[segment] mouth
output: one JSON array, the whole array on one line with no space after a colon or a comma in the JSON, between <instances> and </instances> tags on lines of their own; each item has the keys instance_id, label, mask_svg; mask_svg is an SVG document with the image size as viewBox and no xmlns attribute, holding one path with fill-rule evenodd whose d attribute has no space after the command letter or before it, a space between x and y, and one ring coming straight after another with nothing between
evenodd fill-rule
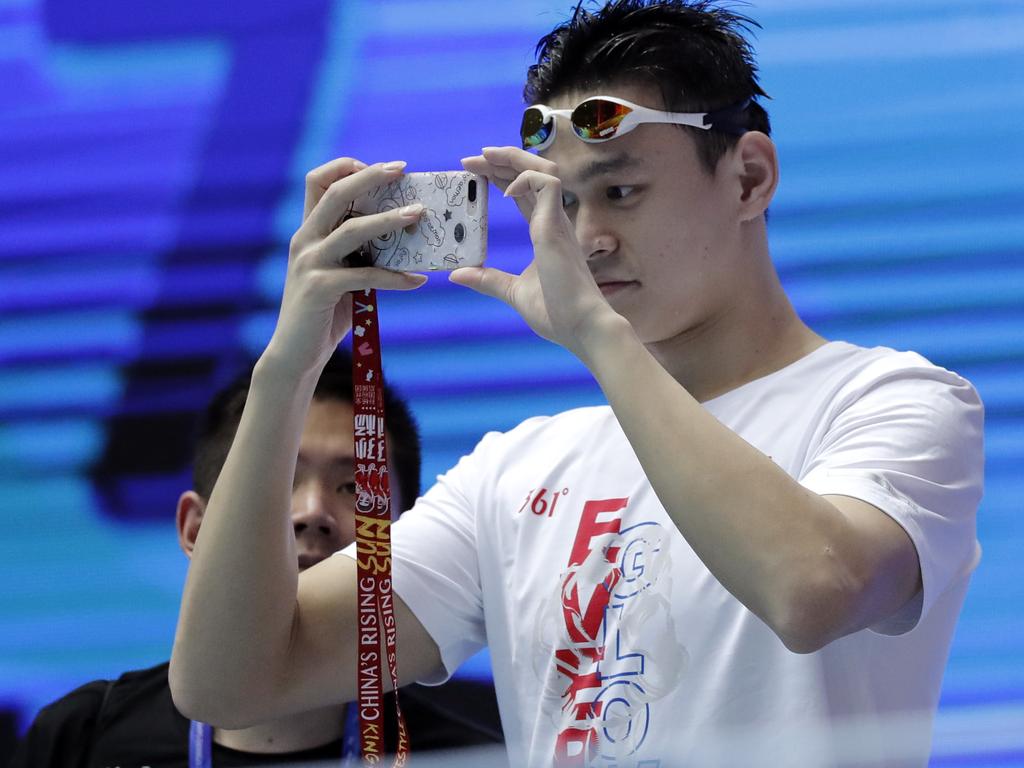
<instances>
[{"instance_id":1,"label":"mouth","mask_svg":"<svg viewBox=\"0 0 1024 768\"><path fill-rule=\"evenodd\" d=\"M330 555L324 554L318 554L304 553L299 555L298 556L298 567L300 571L303 571L327 558Z\"/></svg>"},{"instance_id":2,"label":"mouth","mask_svg":"<svg viewBox=\"0 0 1024 768\"><path fill-rule=\"evenodd\" d=\"M638 281L603 280L598 282L599 289L605 297L620 293L631 288L639 285Z\"/></svg>"}]
</instances>

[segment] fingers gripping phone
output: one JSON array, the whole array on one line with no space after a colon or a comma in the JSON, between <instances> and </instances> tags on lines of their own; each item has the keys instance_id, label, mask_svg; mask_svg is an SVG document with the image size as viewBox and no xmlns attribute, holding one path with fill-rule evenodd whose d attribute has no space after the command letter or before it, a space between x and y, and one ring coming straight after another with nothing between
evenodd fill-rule
<instances>
[{"instance_id":1,"label":"fingers gripping phone","mask_svg":"<svg viewBox=\"0 0 1024 768\"><path fill-rule=\"evenodd\" d=\"M367 244L371 263L376 266L399 271L453 270L460 267L481 265L486 257L487 237L487 180L465 171L408 173L395 181L377 188L353 202L346 218L377 213L417 203L424 205L424 211L419 221L405 228L381 235Z\"/></svg>"}]
</instances>

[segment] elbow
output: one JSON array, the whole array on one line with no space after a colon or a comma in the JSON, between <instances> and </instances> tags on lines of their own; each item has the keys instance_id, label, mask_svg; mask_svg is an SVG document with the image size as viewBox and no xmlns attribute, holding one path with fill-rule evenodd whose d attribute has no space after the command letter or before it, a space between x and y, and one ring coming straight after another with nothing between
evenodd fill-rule
<instances>
[{"instance_id":1,"label":"elbow","mask_svg":"<svg viewBox=\"0 0 1024 768\"><path fill-rule=\"evenodd\" d=\"M786 649L795 654L809 654L817 652L826 646L830 640L823 635L798 626L789 626L785 627L775 628L775 632L782 642Z\"/></svg>"},{"instance_id":2,"label":"elbow","mask_svg":"<svg viewBox=\"0 0 1024 768\"><path fill-rule=\"evenodd\" d=\"M799 584L788 590L775 608L774 615L769 625L788 650L797 654L815 653L849 632L849 617L855 613L858 590L841 581L826 577L817 579L805 579Z\"/></svg>"},{"instance_id":3,"label":"elbow","mask_svg":"<svg viewBox=\"0 0 1024 768\"><path fill-rule=\"evenodd\" d=\"M188 719L222 727L222 714L216 706L217 697L215 691L211 691L208 685L203 685L194 674L190 674L186 665L179 660L176 654L172 654L168 675L168 682L173 703L178 712Z\"/></svg>"},{"instance_id":4,"label":"elbow","mask_svg":"<svg viewBox=\"0 0 1024 768\"><path fill-rule=\"evenodd\" d=\"M225 729L240 729L256 724L257 720L248 711L244 700L232 695L230 689L219 686L216 680L189 670L172 655L168 676L170 691L174 706L180 714L189 719Z\"/></svg>"},{"instance_id":5,"label":"elbow","mask_svg":"<svg viewBox=\"0 0 1024 768\"><path fill-rule=\"evenodd\" d=\"M205 718L209 715L202 709L202 696L198 695L192 681L186 672L182 671L182 663L178 661L177 654L172 654L168 672L168 682L172 700L175 708L179 713L188 719L203 722L211 722Z\"/></svg>"}]
</instances>

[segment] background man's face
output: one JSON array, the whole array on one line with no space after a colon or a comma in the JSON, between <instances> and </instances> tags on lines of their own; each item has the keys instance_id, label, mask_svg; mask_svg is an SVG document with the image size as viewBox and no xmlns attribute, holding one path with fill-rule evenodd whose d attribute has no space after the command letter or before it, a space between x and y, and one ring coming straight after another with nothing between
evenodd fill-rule
<instances>
[{"instance_id":1,"label":"background man's face","mask_svg":"<svg viewBox=\"0 0 1024 768\"><path fill-rule=\"evenodd\" d=\"M352 404L346 401L332 398L315 398L311 403L305 422L296 463L290 510L300 571L306 569L355 541L355 466ZM181 548L190 556L208 502L192 490L183 493L178 503L177 524ZM395 520L405 508L397 477L390 483L392 516ZM395 472L391 464L388 471Z\"/></svg>"},{"instance_id":2,"label":"background man's face","mask_svg":"<svg viewBox=\"0 0 1024 768\"><path fill-rule=\"evenodd\" d=\"M300 570L307 568L355 540L354 510L355 493L353 423L353 410L350 403L335 399L314 399L308 412L300 444L293 486L291 513Z\"/></svg>"}]
</instances>

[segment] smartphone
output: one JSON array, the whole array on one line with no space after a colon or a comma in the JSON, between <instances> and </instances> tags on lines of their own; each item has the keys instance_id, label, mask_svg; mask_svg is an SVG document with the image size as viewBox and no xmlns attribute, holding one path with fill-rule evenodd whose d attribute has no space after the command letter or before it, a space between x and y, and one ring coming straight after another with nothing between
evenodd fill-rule
<instances>
[{"instance_id":1,"label":"smartphone","mask_svg":"<svg viewBox=\"0 0 1024 768\"><path fill-rule=\"evenodd\" d=\"M487 247L487 198L488 187L486 179L466 171L409 173L390 183L379 187L353 202L346 218L382 212L420 202L425 208L420 220L407 227L378 237L367 244L371 263L375 266L410 272L448 270L484 264Z\"/></svg>"}]
</instances>

